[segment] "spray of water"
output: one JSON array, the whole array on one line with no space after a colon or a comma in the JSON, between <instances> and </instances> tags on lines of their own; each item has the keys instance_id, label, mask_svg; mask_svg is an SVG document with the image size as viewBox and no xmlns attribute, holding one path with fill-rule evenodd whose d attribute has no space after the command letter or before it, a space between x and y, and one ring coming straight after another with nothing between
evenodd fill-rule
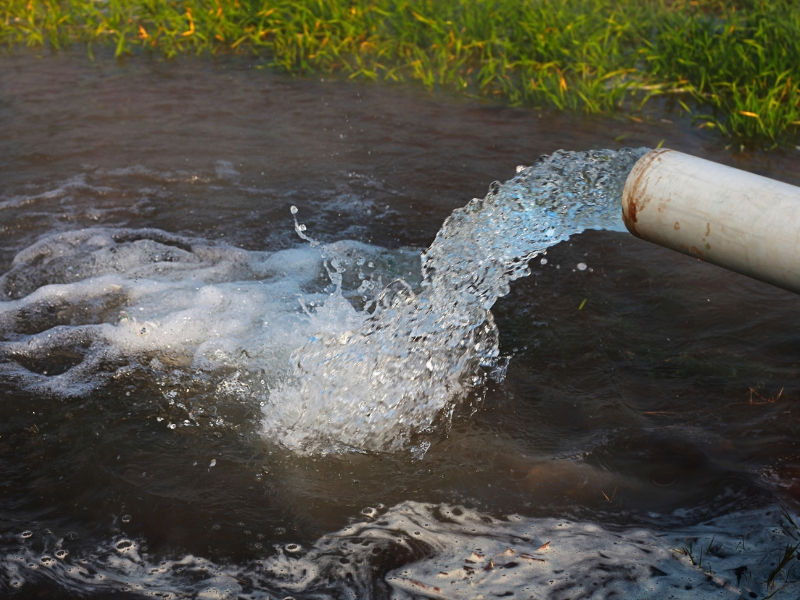
<instances>
[{"instance_id":1,"label":"spray of water","mask_svg":"<svg viewBox=\"0 0 800 600\"><path fill-rule=\"evenodd\" d=\"M418 294L402 278L391 282L364 311L349 311L345 320L333 316L343 314L343 300L339 292L342 270L334 259L327 263L337 290L316 315L320 323L319 331L292 354L292 375L273 390L264 411L264 434L300 452L309 453L353 449L361 451L395 451L409 448L418 455L428 449L427 434L437 427L446 427L457 405L502 363L498 360L498 334L490 310L498 298L508 293L510 282L529 274L528 261L551 246L587 229L621 230L619 200L627 175L646 149L614 151L556 152L528 168L519 167L516 177L504 184L493 183L485 199L476 199L454 212L444 223L431 247L422 255L422 283ZM313 244L303 225L296 222L296 232Z\"/></svg>"},{"instance_id":2,"label":"spray of water","mask_svg":"<svg viewBox=\"0 0 800 600\"><path fill-rule=\"evenodd\" d=\"M0 277L0 375L33 393L80 396L134 368L161 377L180 371L189 381L209 380L214 386L213 403L223 398L263 404L262 434L300 453L410 450L420 456L429 446L433 431L446 429L455 410L469 397L478 402L487 376L502 377L505 362L499 357L498 334L490 309L509 289L510 282L529 273L528 260L583 229L622 229L618 199L628 174L645 149L616 151L558 152L525 169L505 184L493 184L487 196L458 209L446 220L415 274L408 265L413 254L342 241L320 248L296 220L294 229L311 247L275 252L254 252L159 231L95 228L46 236L16 256L11 270Z\"/></svg>"}]
</instances>

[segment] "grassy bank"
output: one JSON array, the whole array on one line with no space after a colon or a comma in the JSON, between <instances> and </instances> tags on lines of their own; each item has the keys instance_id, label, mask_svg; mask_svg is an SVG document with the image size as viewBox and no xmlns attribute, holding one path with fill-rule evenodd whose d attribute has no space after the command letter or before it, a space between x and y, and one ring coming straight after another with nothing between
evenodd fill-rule
<instances>
[{"instance_id":1,"label":"grassy bank","mask_svg":"<svg viewBox=\"0 0 800 600\"><path fill-rule=\"evenodd\" d=\"M695 117L698 126L714 128L731 141L769 147L797 141L800 127L800 3L793 0L695 0L373 0L71 0L0 0L0 43L10 48L25 45L57 49L76 44L114 46L117 55L144 50L169 57L186 53L240 53L262 56L277 68L293 73L336 73L369 80L418 81L429 87L442 86L471 94L503 98L512 103L590 112L637 111L652 97L668 95Z\"/></svg>"}]
</instances>

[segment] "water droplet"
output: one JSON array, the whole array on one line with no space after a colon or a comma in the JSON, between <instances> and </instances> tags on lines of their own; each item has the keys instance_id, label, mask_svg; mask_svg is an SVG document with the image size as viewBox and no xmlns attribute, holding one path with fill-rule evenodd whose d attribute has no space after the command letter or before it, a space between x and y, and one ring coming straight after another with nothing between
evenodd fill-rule
<instances>
[{"instance_id":1,"label":"water droplet","mask_svg":"<svg viewBox=\"0 0 800 600\"><path fill-rule=\"evenodd\" d=\"M129 523L131 520L132 519L131 515L127 514L123 516L122 517L121 519L123 523Z\"/></svg>"},{"instance_id":2,"label":"water droplet","mask_svg":"<svg viewBox=\"0 0 800 600\"><path fill-rule=\"evenodd\" d=\"M587 265L585 263L581 262L582 263L578 263L576 266L579 271L583 271L587 269Z\"/></svg>"},{"instance_id":3,"label":"water droplet","mask_svg":"<svg viewBox=\"0 0 800 600\"><path fill-rule=\"evenodd\" d=\"M296 206L292 205L290 208L290 210L291 214L296 215L298 212L298 210Z\"/></svg>"},{"instance_id":4,"label":"water droplet","mask_svg":"<svg viewBox=\"0 0 800 600\"><path fill-rule=\"evenodd\" d=\"M20 535L21 538L25 539L29 538L33 535L31 531L27 530L25 531L23 531Z\"/></svg>"},{"instance_id":5,"label":"water droplet","mask_svg":"<svg viewBox=\"0 0 800 600\"><path fill-rule=\"evenodd\" d=\"M216 460L214 459L212 459L209 465L209 468L214 467L216 464Z\"/></svg>"},{"instance_id":6,"label":"water droplet","mask_svg":"<svg viewBox=\"0 0 800 600\"><path fill-rule=\"evenodd\" d=\"M545 258L543 258L540 260L540 264L542 265L546 265L548 262L549 261Z\"/></svg>"}]
</instances>

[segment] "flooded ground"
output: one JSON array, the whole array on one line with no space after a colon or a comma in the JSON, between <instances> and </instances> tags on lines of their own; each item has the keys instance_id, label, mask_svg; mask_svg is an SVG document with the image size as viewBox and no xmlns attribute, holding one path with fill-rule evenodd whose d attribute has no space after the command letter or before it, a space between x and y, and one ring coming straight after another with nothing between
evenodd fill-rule
<instances>
[{"instance_id":1,"label":"flooded ground","mask_svg":"<svg viewBox=\"0 0 800 600\"><path fill-rule=\"evenodd\" d=\"M716 592L739 586L759 598L795 531L780 511L797 512L800 460L797 408L800 337L791 325L800 314L796 296L617 233L589 231L555 247L493 307L502 356L510 358L503 381L489 379L424 453L359 453L300 457L262 434L263 389L243 384L240 374L267 352L276 379L290 349L312 334L299 300L325 296L329 288L320 259L295 233L290 206L295 206L310 235L373 264L376 278L419 277L415 256L430 244L449 213L547 152L664 145L800 185L800 152L730 153L715 135L693 129L676 114L661 111L646 122L590 119L491 105L404 88L285 78L243 63L199 61L113 63L33 54L2 58L0 71L0 275L32 264L24 279L5 275L0 366L0 569L2 593L56 597L154 594L217 597L469 597L477 588L447 590L426 579L471 564L518 544L517 555L535 556L564 522L593 529L593 544L565 534L552 559L560 574L580 552L602 553L612 539L669 539L681 572L645 562L672 584L691 574ZM110 326L145 336L150 323L187 310L197 322L195 345L206 343L208 327L220 329L207 354L223 366L210 368L182 352L165 352L169 338L146 346L139 336L86 360ZM71 254L64 240L95 227L81 242L128 257L112 269L132 282L160 280L161 270L191 263L169 292L147 285L122 299L112 286L79 297L58 294L90 280L99 265L91 252ZM528 590L513 588L514 597L570 597L569 588L542 589L549 579ZM691 542L716 556L718 586L697 561ZM259 309L223 309L208 294L212 288L227 306L259 297ZM266 315L281 324L266 344L255 325ZM353 548L371 535L384 541L375 554ZM195 299L189 282L195 274L207 295ZM596 562L575 576L590 587ZM35 262L43 243L52 249L48 264ZM47 341L70 335L70 342L48 346ZM612 587L583 595L606 598ZM636 562L622 551L615 564ZM697 582L673 588L688 595Z\"/></svg>"}]
</instances>

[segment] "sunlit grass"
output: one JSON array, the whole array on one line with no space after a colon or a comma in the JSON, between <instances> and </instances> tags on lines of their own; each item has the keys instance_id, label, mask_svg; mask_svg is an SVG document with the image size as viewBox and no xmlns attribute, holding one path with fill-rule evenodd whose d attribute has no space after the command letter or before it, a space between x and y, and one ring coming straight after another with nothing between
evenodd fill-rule
<instances>
[{"instance_id":1,"label":"sunlit grass","mask_svg":"<svg viewBox=\"0 0 800 600\"><path fill-rule=\"evenodd\" d=\"M444 87L468 94L495 97L517 105L547 106L590 113L637 111L654 96L674 95L700 126L713 128L739 143L773 146L796 141L800 124L800 2L785 0L694 1L626 0L239 0L0 0L0 43L8 47L45 46L55 49L82 43L90 52L100 44L111 45L118 56L142 50L169 57L187 53L236 53L260 56L274 67L292 73L331 73L368 80L417 81L429 87Z\"/></svg>"}]
</instances>

